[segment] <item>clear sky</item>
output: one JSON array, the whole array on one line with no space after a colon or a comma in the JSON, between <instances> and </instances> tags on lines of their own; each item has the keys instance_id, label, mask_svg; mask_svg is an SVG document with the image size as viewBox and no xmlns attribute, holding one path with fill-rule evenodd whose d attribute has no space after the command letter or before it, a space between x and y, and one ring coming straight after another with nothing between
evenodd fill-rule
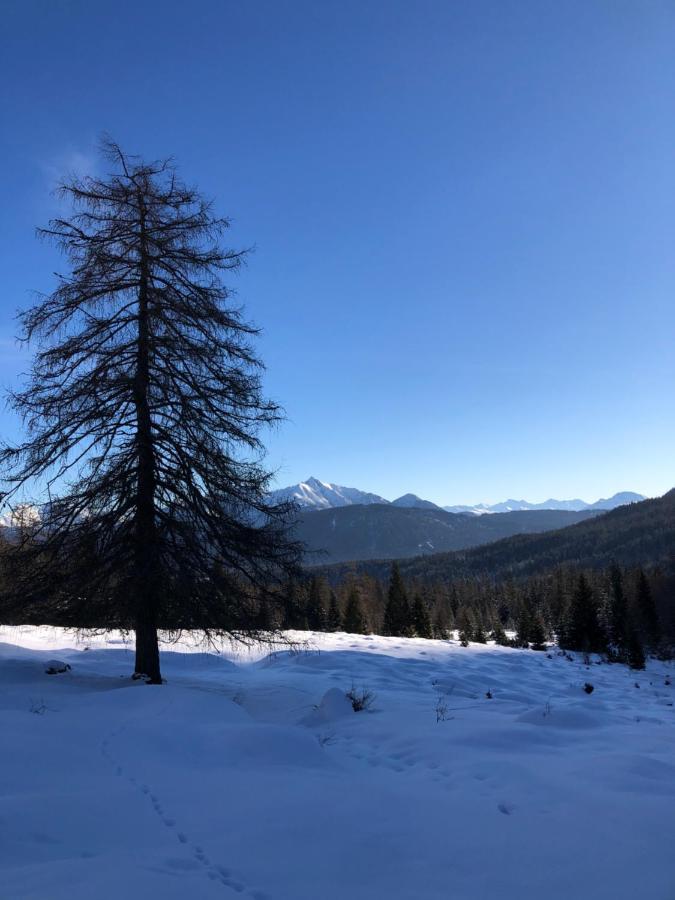
<instances>
[{"instance_id":1,"label":"clear sky","mask_svg":"<svg viewBox=\"0 0 675 900\"><path fill-rule=\"evenodd\" d=\"M236 286L249 315L265 330L259 348L267 364L267 392L284 404L290 419L268 442L279 485L313 476L394 497L408 490L442 503L580 496L592 500L624 488L657 495L675 485L675 4L670 0L414 0L321 0L289 2L6 0L0 38L0 153L3 187L0 208L0 382L9 387L28 364L15 348L13 315L34 290L49 290L60 261L32 232L55 210L48 190L64 169L96 169L95 139L105 129L130 153L175 157L186 178L217 199L219 210L232 218L231 245L257 247ZM0 410L0 435L16 435L16 420Z\"/></svg>"}]
</instances>

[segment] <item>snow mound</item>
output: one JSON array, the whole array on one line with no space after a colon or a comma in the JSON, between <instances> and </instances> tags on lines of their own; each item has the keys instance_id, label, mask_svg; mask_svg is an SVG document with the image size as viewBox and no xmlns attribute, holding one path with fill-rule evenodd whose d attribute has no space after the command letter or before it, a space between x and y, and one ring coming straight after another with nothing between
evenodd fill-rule
<instances>
[{"instance_id":1,"label":"snow mound","mask_svg":"<svg viewBox=\"0 0 675 900\"><path fill-rule=\"evenodd\" d=\"M600 727L602 723L597 716L583 710L566 708L558 709L549 709L545 708L541 710L532 710L518 717L516 721L526 724L567 729L591 729Z\"/></svg>"},{"instance_id":2,"label":"snow mound","mask_svg":"<svg viewBox=\"0 0 675 900\"><path fill-rule=\"evenodd\" d=\"M71 670L70 664L62 660L54 659L50 659L45 664L45 673L49 675L53 675L65 673Z\"/></svg>"},{"instance_id":3,"label":"snow mound","mask_svg":"<svg viewBox=\"0 0 675 900\"><path fill-rule=\"evenodd\" d=\"M321 725L346 717L353 716L354 712L352 704L345 692L337 688L331 688L325 692L318 706L308 715L301 720L301 724L310 726Z\"/></svg>"}]
</instances>

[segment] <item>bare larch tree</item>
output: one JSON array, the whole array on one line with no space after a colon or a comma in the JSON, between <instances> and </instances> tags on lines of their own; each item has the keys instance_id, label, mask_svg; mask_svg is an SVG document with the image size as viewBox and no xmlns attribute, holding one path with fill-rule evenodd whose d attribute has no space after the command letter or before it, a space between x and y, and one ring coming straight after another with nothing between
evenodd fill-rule
<instances>
[{"instance_id":1,"label":"bare larch tree","mask_svg":"<svg viewBox=\"0 0 675 900\"><path fill-rule=\"evenodd\" d=\"M263 466L262 428L280 419L280 408L262 397L261 363L249 344L257 331L243 319L221 277L241 267L242 253L222 249L219 240L229 221L215 216L211 204L179 179L171 160L150 163L125 155L113 141L105 140L102 151L113 172L103 177L68 178L60 188L61 197L72 202L72 216L53 220L40 234L56 242L70 261L69 274L61 275L55 291L21 314L23 339L37 346L29 383L9 399L26 423L27 439L20 445L0 449L0 472L5 479L4 503L10 504L36 483L49 499L40 503L40 520L9 553L3 586L5 606L36 620L136 630L135 672L161 684L157 628L198 628L217 633L244 634L254 631L256 598L296 571L298 548L287 534L288 505L267 502L269 474Z\"/></svg>"}]
</instances>

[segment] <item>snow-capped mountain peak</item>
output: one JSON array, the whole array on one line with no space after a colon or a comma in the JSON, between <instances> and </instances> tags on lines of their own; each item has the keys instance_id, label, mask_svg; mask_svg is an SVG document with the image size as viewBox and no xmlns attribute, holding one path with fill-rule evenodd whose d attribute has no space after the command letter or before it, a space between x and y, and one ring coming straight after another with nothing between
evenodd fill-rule
<instances>
[{"instance_id":1,"label":"snow-capped mountain peak","mask_svg":"<svg viewBox=\"0 0 675 900\"><path fill-rule=\"evenodd\" d=\"M306 511L335 508L353 505L387 504L404 508L442 509L448 512L478 515L529 510L566 510L570 511L593 510L609 510L628 503L637 502L645 499L642 495L631 492L620 492L609 498L590 503L580 499L560 500L552 498L540 503L511 499L493 504L458 505L441 507L412 493L407 493L392 501L373 493L320 480L313 475L304 481L271 492L270 499L275 502L291 500Z\"/></svg>"},{"instance_id":2,"label":"snow-capped mountain peak","mask_svg":"<svg viewBox=\"0 0 675 900\"><path fill-rule=\"evenodd\" d=\"M352 488L324 482L311 475L306 481L271 492L272 501L293 501L303 509L326 509L358 504L371 504L376 503L385 504L389 502L378 495Z\"/></svg>"},{"instance_id":3,"label":"snow-capped mountain peak","mask_svg":"<svg viewBox=\"0 0 675 900\"><path fill-rule=\"evenodd\" d=\"M539 510L556 510L571 511L594 510L610 510L620 506L646 499L643 495L632 492L619 492L609 498L603 499L590 503L578 498L567 500L559 500L552 498L540 503L534 503L524 500L511 499L498 503L489 505L482 503L471 506L444 506L443 509L449 512L460 513L469 513L477 515L518 511Z\"/></svg>"}]
</instances>

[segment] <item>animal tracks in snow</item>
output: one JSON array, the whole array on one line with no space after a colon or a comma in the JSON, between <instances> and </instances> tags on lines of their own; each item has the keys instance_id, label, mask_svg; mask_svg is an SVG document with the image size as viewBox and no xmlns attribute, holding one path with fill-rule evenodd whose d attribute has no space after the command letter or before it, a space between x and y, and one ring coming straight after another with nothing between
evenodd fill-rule
<instances>
[{"instance_id":1,"label":"animal tracks in snow","mask_svg":"<svg viewBox=\"0 0 675 900\"><path fill-rule=\"evenodd\" d=\"M461 779L472 778L480 784L482 796L488 797L503 789L502 781L492 773L480 770L478 771L464 770L457 772L435 759L425 758L416 752L414 747L395 750L389 753L379 753L360 745L354 745L354 738L350 736L343 739L343 751L352 758L373 768L383 768L398 774L413 777L417 776L431 780L441 789L448 791L457 790ZM512 815L515 808L511 802L502 801L496 804L496 808L504 815Z\"/></svg>"},{"instance_id":2,"label":"animal tracks in snow","mask_svg":"<svg viewBox=\"0 0 675 900\"><path fill-rule=\"evenodd\" d=\"M101 753L113 769L115 777L125 777L131 787L150 803L153 811L169 834L173 834L179 845L190 852L190 856L166 857L160 870L178 876L203 872L210 881L220 884L230 892L256 900L271 900L268 894L258 889L249 887L245 882L234 874L230 868L220 864L214 864L201 846L193 842L186 831L177 829L177 820L166 812L163 802L158 793L145 783L140 784L134 776L125 773L124 767L119 764L111 748L111 743L124 731L124 726L111 733L100 745Z\"/></svg>"},{"instance_id":3,"label":"animal tracks in snow","mask_svg":"<svg viewBox=\"0 0 675 900\"><path fill-rule=\"evenodd\" d=\"M430 777L435 782L449 790L453 789L454 785L451 781L453 776L450 770L435 760L428 760L416 755L413 750L399 750L388 754L375 752L359 745L353 747L353 737L345 737L343 749L352 758L365 763L372 768L384 768L400 774L406 773L410 775L422 774L425 770L432 773Z\"/></svg>"}]
</instances>

